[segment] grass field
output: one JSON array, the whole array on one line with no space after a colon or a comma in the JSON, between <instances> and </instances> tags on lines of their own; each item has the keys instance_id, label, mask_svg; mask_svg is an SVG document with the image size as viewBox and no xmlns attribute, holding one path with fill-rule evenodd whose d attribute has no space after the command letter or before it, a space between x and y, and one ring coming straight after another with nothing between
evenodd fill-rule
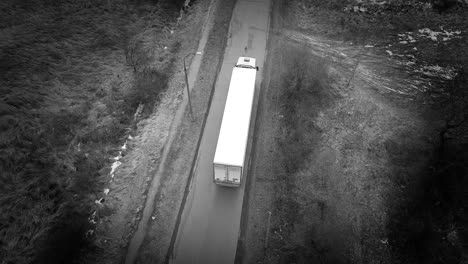
<instances>
[{"instance_id":1,"label":"grass field","mask_svg":"<svg viewBox=\"0 0 468 264\"><path fill-rule=\"evenodd\" d=\"M445 8L436 7L429 1L328 1L299 0L295 1L279 1L275 4L280 16L274 19L267 67L272 74L265 87L265 122L260 127L255 175L254 203L249 212L250 245L252 249L248 263L465 263L468 258L467 241L467 156L468 146L466 141L468 108L466 74L468 63L466 49L466 4L462 1L439 1L453 3ZM270 220L271 226L268 231L263 224ZM407 81L406 85L398 85L403 80ZM374 74L368 74L370 68Z\"/></svg>"},{"instance_id":2,"label":"grass field","mask_svg":"<svg viewBox=\"0 0 468 264\"><path fill-rule=\"evenodd\" d=\"M92 248L92 236L85 233L93 228L88 219L93 211L94 201L101 196L103 183L109 180L110 157L117 154L119 146L134 123L134 113L141 104L143 117L151 113L160 93L166 89L167 76L172 66L172 55L181 46L170 41L170 28L175 25L181 1L157 1L155 5L152 1L26 1L7 0L0 3L0 27L2 38L0 42L0 128L0 211L0 259L5 263L70 263L78 261L83 250Z\"/></svg>"}]
</instances>

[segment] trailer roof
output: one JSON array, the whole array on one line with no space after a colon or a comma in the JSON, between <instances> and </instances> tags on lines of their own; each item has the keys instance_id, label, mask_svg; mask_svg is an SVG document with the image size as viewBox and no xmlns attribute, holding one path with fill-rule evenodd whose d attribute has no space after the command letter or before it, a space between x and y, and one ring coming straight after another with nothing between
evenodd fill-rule
<instances>
[{"instance_id":1,"label":"trailer roof","mask_svg":"<svg viewBox=\"0 0 468 264\"><path fill-rule=\"evenodd\" d=\"M253 100L255 89L255 82L256 72L255 68L247 68L235 67L232 74L226 102L219 136L215 154L214 163L236 166L244 166L245 152L247 145ZM251 59L254 64L256 59Z\"/></svg>"}]
</instances>

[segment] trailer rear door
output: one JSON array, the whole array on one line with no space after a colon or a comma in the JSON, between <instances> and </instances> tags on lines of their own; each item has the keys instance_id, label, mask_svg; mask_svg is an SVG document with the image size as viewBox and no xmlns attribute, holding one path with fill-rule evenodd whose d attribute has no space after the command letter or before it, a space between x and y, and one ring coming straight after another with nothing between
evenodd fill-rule
<instances>
[{"instance_id":1,"label":"trailer rear door","mask_svg":"<svg viewBox=\"0 0 468 264\"><path fill-rule=\"evenodd\" d=\"M227 169L225 165L218 164L214 164L214 178L216 182L225 182L227 179L227 173L226 169Z\"/></svg>"},{"instance_id":2,"label":"trailer rear door","mask_svg":"<svg viewBox=\"0 0 468 264\"><path fill-rule=\"evenodd\" d=\"M242 171L241 167L235 166L228 166L228 181L235 184L240 184L241 175Z\"/></svg>"}]
</instances>

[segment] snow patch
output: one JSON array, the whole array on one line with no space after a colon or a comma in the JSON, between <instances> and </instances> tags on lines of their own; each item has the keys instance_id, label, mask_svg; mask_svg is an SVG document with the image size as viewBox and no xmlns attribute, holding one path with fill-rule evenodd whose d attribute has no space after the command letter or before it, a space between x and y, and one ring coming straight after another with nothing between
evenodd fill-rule
<instances>
[{"instance_id":1,"label":"snow patch","mask_svg":"<svg viewBox=\"0 0 468 264\"><path fill-rule=\"evenodd\" d=\"M90 237L94 234L94 230L90 229L91 230L87 230L85 234L86 237Z\"/></svg>"},{"instance_id":2,"label":"snow patch","mask_svg":"<svg viewBox=\"0 0 468 264\"><path fill-rule=\"evenodd\" d=\"M114 175L114 174L116 170L121 164L121 162L120 161L116 161L112 164L111 169L111 170L110 174L113 179Z\"/></svg>"},{"instance_id":3,"label":"snow patch","mask_svg":"<svg viewBox=\"0 0 468 264\"><path fill-rule=\"evenodd\" d=\"M442 41L446 41L450 40L454 38L460 38L461 31L459 30L453 31L449 31L441 29L443 28L440 29L444 31L434 31L428 28L424 28L417 31L420 33L420 36L425 37L437 42L440 38L437 36L441 36Z\"/></svg>"},{"instance_id":4,"label":"snow patch","mask_svg":"<svg viewBox=\"0 0 468 264\"><path fill-rule=\"evenodd\" d=\"M349 11L354 12L367 12L368 10L367 8L359 6L348 6L344 8L344 11L347 12Z\"/></svg>"},{"instance_id":5,"label":"snow patch","mask_svg":"<svg viewBox=\"0 0 468 264\"><path fill-rule=\"evenodd\" d=\"M455 68L451 67L445 67L445 68L438 65L428 65L430 66L425 66L415 71L425 75L433 77L438 77L442 78L446 80L450 80L454 78L457 74Z\"/></svg>"},{"instance_id":6,"label":"snow patch","mask_svg":"<svg viewBox=\"0 0 468 264\"><path fill-rule=\"evenodd\" d=\"M89 215L88 221L93 224L94 224L98 223L95 221L96 215L96 211L94 211L91 215L90 217Z\"/></svg>"},{"instance_id":7,"label":"snow patch","mask_svg":"<svg viewBox=\"0 0 468 264\"><path fill-rule=\"evenodd\" d=\"M399 39L399 43L404 44L412 43L416 42L416 41L412 35L412 32L407 32L403 33L397 34Z\"/></svg>"},{"instance_id":8,"label":"snow patch","mask_svg":"<svg viewBox=\"0 0 468 264\"><path fill-rule=\"evenodd\" d=\"M386 53L390 55L391 57L393 55L392 51L388 50L386 50Z\"/></svg>"}]
</instances>

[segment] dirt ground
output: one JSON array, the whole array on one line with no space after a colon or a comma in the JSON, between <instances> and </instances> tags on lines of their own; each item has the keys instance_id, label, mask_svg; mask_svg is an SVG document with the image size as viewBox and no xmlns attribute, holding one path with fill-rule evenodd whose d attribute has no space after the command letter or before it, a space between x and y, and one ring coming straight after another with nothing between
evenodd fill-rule
<instances>
[{"instance_id":1,"label":"dirt ground","mask_svg":"<svg viewBox=\"0 0 468 264\"><path fill-rule=\"evenodd\" d=\"M251 172L252 181L247 218L246 254L243 263L394 263L410 261L396 258L393 252L396 241L389 227L395 208L406 202L408 193L417 193L434 151L436 131L439 125L434 113L426 105L422 90L428 82L415 77L410 77L404 67L393 60L358 45L354 45L300 32L291 27L285 28L282 22L278 3L276 3L268 48L268 57L260 101ZM307 109L298 109L300 113L306 115L302 125L306 134L304 162L293 172L288 171L284 161L287 154L282 146L289 131L285 130L284 80L298 53L324 66L326 70L320 78L324 79L326 90L307 98Z\"/></svg>"}]
</instances>

